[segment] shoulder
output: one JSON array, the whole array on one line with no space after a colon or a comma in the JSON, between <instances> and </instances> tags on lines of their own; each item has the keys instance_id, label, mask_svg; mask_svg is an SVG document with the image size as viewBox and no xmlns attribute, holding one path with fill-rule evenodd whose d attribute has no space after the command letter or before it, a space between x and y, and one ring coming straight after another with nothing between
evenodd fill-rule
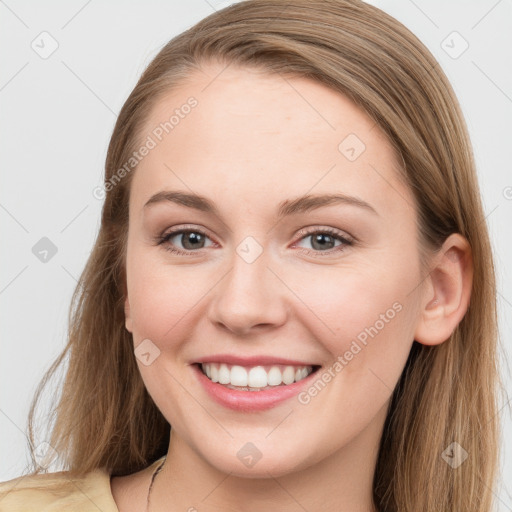
<instances>
[{"instance_id":1,"label":"shoulder","mask_svg":"<svg viewBox=\"0 0 512 512\"><path fill-rule=\"evenodd\" d=\"M5 482L0 482L0 512L42 511L47 512L62 512L72 510L79 510L83 512L103 510L101 512L118 512L116 505L111 492L110 477L108 473L100 469L96 469L79 478L71 478L67 471L52 473L46 473L34 475L24 475Z\"/></svg>"}]
</instances>

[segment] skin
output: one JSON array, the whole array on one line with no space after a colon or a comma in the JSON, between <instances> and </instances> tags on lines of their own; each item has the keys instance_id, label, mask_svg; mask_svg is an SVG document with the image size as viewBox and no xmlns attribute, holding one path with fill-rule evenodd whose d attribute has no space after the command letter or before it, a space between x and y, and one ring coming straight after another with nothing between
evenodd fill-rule
<instances>
[{"instance_id":1,"label":"skin","mask_svg":"<svg viewBox=\"0 0 512 512\"><path fill-rule=\"evenodd\" d=\"M191 76L190 83L168 93L154 105L142 138L193 95L199 104L138 164L131 187L127 265L126 328L133 334L134 348L148 338L161 352L149 366L137 362L147 390L172 427L168 456L151 493L151 510L182 511L192 507L205 512L234 510L327 511L372 511L372 481L379 444L391 394L401 374L414 339L430 346L446 341L468 308L472 275L470 247L461 235L450 235L439 252L431 255L431 272L425 276L420 267L415 204L411 191L401 183L393 149L376 124L344 96L306 78L285 78L239 67L210 64ZM352 341L397 302L402 308L307 405L293 398L267 411L246 413L227 409L209 399L189 366L195 358L220 353L281 356L319 363L326 369L348 350ZM359 197L378 212L347 204L336 204L279 219L276 215L279 203L305 194L336 193ZM147 471L112 479L112 493L120 511L144 510L151 474ZM169 202L143 209L150 196L164 189L194 192L208 197L219 209L219 217ZM190 237L175 236L166 244L197 252L191 255L174 255L153 239L183 225L207 232L204 248L190 249ZM310 234L330 227L357 240L353 245L318 247ZM367 146L357 159L351 162L337 149L341 141L352 132ZM235 250L247 236L255 237L264 252L249 264ZM245 467L236 454L249 441L263 454L253 467ZM309 235L296 234L304 227L315 228Z\"/></svg>"}]
</instances>

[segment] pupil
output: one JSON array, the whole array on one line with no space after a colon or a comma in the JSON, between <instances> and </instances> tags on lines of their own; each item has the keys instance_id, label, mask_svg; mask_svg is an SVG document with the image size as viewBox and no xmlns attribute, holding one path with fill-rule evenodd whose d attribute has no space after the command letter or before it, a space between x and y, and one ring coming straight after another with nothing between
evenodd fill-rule
<instances>
[{"instance_id":1,"label":"pupil","mask_svg":"<svg viewBox=\"0 0 512 512\"><path fill-rule=\"evenodd\" d=\"M313 241L312 246L315 248L321 248L319 249L331 248L331 246L327 247L326 241L328 245L333 243L333 239L330 235L326 234L317 234L317 235L313 237ZM319 246L315 247L315 244L319 244Z\"/></svg>"},{"instance_id":2,"label":"pupil","mask_svg":"<svg viewBox=\"0 0 512 512\"><path fill-rule=\"evenodd\" d=\"M184 247L188 249L192 249L201 243L203 236L199 233L190 232L192 233L184 233L182 236L182 243ZM318 249L332 248L333 241L333 237L327 234L318 234L315 236L313 236L313 247ZM190 240L187 243L187 237ZM186 247L188 243L190 247Z\"/></svg>"},{"instance_id":3,"label":"pupil","mask_svg":"<svg viewBox=\"0 0 512 512\"><path fill-rule=\"evenodd\" d=\"M202 235L198 233L184 233L182 237L182 242L183 246L187 249L192 249L197 248L197 242L201 243ZM187 247L187 238L188 238L192 241L192 245L189 247Z\"/></svg>"}]
</instances>

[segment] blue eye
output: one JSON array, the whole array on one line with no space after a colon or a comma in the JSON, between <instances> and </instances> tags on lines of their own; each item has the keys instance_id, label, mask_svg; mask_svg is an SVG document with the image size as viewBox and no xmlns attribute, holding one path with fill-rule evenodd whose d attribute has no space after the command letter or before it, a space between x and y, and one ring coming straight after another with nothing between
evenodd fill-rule
<instances>
[{"instance_id":1,"label":"blue eye","mask_svg":"<svg viewBox=\"0 0 512 512\"><path fill-rule=\"evenodd\" d=\"M165 249L173 253L181 255L187 255L205 247L204 243L209 237L203 231L196 229L179 229L171 232L159 238L159 244L163 244ZM184 246L187 245L190 247L184 247L184 250L174 247L174 243L171 243L171 239L181 236L180 241Z\"/></svg>"},{"instance_id":2,"label":"blue eye","mask_svg":"<svg viewBox=\"0 0 512 512\"><path fill-rule=\"evenodd\" d=\"M354 241L343 235L337 230L330 228L325 228L321 229L315 228L308 231L302 230L299 234L303 235L301 240L311 239L311 245L313 249L302 248L301 252L312 253L317 253L314 255L319 255L330 254L344 250L346 246L350 246L353 245ZM338 245L335 244L338 240Z\"/></svg>"},{"instance_id":3,"label":"blue eye","mask_svg":"<svg viewBox=\"0 0 512 512\"><path fill-rule=\"evenodd\" d=\"M163 245L164 249L174 254L187 256L199 252L203 249L212 245L205 243L210 239L206 233L200 229L194 228L181 228L172 231L164 235L157 238L157 245ZM301 235L300 241L310 238L312 249L302 247L301 252L317 255L328 255L339 252L354 244L354 240L342 234L337 230L331 228L302 230L298 233ZM177 248L175 242L171 242L176 237L182 245L183 249Z\"/></svg>"}]
</instances>

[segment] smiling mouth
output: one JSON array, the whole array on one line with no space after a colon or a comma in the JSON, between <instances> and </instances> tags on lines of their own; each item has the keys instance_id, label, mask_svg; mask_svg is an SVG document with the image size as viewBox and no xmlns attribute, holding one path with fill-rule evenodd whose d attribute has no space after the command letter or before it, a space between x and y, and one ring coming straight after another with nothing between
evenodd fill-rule
<instances>
[{"instance_id":1,"label":"smiling mouth","mask_svg":"<svg viewBox=\"0 0 512 512\"><path fill-rule=\"evenodd\" d=\"M202 363L197 365L205 376L213 382L220 384L229 389L244 391L261 391L274 388L287 386L300 381L317 371L321 367L316 365L301 366L285 365L278 364L272 365L262 365L247 367L223 363L212 362L208 363Z\"/></svg>"}]
</instances>

